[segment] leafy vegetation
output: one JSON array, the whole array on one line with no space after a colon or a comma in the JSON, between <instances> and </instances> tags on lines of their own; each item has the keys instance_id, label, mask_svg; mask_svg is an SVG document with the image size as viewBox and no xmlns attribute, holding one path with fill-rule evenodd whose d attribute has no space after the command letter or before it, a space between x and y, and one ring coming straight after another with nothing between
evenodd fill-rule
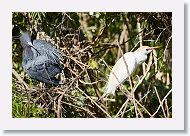
<instances>
[{"instance_id":1,"label":"leafy vegetation","mask_svg":"<svg viewBox=\"0 0 190 136\"><path fill-rule=\"evenodd\" d=\"M148 118L152 117L157 118L172 118L172 22L172 13L168 12L148 13L149 12L137 13L105 13L101 12L93 13L78 13L28 12L12 12L12 33L13 37L12 46L12 63L13 67L12 86L12 116L15 118L56 118L63 117L76 118L83 117L87 118L103 117L131 118L140 117ZM31 31L33 39L43 39L54 44L56 48L61 50L63 57L61 61L64 68L64 73L60 77L64 82L64 86L54 86L40 83L37 81L28 77L23 70L22 65L22 48L17 37L25 30ZM118 59L122 56L122 52L133 51L142 45L153 46L158 46L161 48L154 50L145 63L137 68L131 79L131 86L128 79L121 87L119 87L115 97L111 96L105 99L98 101L104 91L110 70ZM131 98L126 92L130 92L135 99Z\"/></svg>"}]
</instances>

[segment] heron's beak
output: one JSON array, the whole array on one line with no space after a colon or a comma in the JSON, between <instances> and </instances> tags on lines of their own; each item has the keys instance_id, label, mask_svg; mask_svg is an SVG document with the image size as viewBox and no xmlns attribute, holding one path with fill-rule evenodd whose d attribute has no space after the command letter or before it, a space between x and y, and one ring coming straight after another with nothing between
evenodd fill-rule
<instances>
[{"instance_id":1,"label":"heron's beak","mask_svg":"<svg viewBox=\"0 0 190 136\"><path fill-rule=\"evenodd\" d=\"M32 44L31 42L27 42L27 44L34 48L35 48Z\"/></svg>"},{"instance_id":2,"label":"heron's beak","mask_svg":"<svg viewBox=\"0 0 190 136\"><path fill-rule=\"evenodd\" d=\"M37 50L33 45L31 42L27 42L28 45L36 50Z\"/></svg>"},{"instance_id":3,"label":"heron's beak","mask_svg":"<svg viewBox=\"0 0 190 136\"><path fill-rule=\"evenodd\" d=\"M40 54L38 50L35 48L31 42L27 42L29 46L33 48L35 50Z\"/></svg>"}]
</instances>

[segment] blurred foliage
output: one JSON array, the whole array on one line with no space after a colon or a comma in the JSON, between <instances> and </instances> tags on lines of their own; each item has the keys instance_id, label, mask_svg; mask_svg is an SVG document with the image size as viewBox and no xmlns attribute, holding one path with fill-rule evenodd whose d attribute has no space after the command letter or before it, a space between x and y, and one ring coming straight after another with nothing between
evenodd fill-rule
<instances>
[{"instance_id":1,"label":"blurred foliage","mask_svg":"<svg viewBox=\"0 0 190 136\"><path fill-rule=\"evenodd\" d=\"M149 46L161 46L153 56L153 63L150 70L143 81L135 91L135 97L151 114L155 113L160 104L154 88L156 88L160 98L162 100L172 88L172 17L172 13L168 12L149 12L137 13L133 12L125 13L100 12L86 13L81 13L37 12L12 12L12 33L13 37L12 44L12 62L13 68L30 88L28 91L19 80L13 75L12 80L13 84L12 88L13 92L12 97L12 115L16 118L22 118L35 117L39 118L70 117L107 117L97 105L85 95L91 96L96 101L99 95L103 94L110 71L102 61L103 60L111 67L115 64L116 60L122 56L118 48L118 42L124 53L138 48L140 43L140 37L143 39L142 44ZM75 57L78 61L75 61L71 59L65 59L64 72L67 84L63 87L57 87L49 85L42 86L36 81L28 77L23 70L22 65L22 48L19 41L16 37L20 36L22 32L28 30L32 33L32 38L36 39L39 32L45 32L60 50L65 54L69 56ZM104 103L97 102L111 117L115 117L127 98L121 91L117 91L114 102L108 100ZM136 117L134 105L129 101L122 115L117 116L119 117L132 118ZM168 117L172 117L172 95L170 94L163 102L163 107ZM133 85L137 83L138 79L136 75L143 76L143 69L141 65L132 76ZM150 117L143 107L138 106L140 117ZM161 118L165 116L161 107L154 116ZM128 80L123 85L129 90L131 90ZM84 68L75 62L79 61L89 67ZM140 24L140 28L137 28L138 24ZM74 75L77 71L78 76ZM69 83L73 80L74 84Z\"/></svg>"}]
</instances>

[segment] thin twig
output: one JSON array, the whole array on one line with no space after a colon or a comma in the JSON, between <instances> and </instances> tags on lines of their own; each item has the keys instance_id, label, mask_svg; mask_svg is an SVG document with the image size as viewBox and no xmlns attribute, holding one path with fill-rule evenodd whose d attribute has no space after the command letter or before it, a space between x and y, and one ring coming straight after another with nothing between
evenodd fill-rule
<instances>
[{"instance_id":1,"label":"thin twig","mask_svg":"<svg viewBox=\"0 0 190 136\"><path fill-rule=\"evenodd\" d=\"M139 102L136 100L135 100L137 104L143 108L149 115L150 116L152 116L148 110Z\"/></svg>"},{"instance_id":2,"label":"thin twig","mask_svg":"<svg viewBox=\"0 0 190 136\"><path fill-rule=\"evenodd\" d=\"M167 99L165 99L165 106L167 114L168 119L170 115L169 113L169 110L167 102Z\"/></svg>"},{"instance_id":3,"label":"thin twig","mask_svg":"<svg viewBox=\"0 0 190 136\"><path fill-rule=\"evenodd\" d=\"M156 44L161 35L166 29L167 28L163 28L163 29L162 33L161 31L157 38L155 42Z\"/></svg>"},{"instance_id":4,"label":"thin twig","mask_svg":"<svg viewBox=\"0 0 190 136\"><path fill-rule=\"evenodd\" d=\"M143 117L143 115L140 109L138 107L137 109L141 117L142 119Z\"/></svg>"},{"instance_id":5,"label":"thin twig","mask_svg":"<svg viewBox=\"0 0 190 136\"><path fill-rule=\"evenodd\" d=\"M57 118L61 118L62 114L61 107L61 101L63 97L63 95L62 93L58 100L58 104L56 112L57 114Z\"/></svg>"},{"instance_id":6,"label":"thin twig","mask_svg":"<svg viewBox=\"0 0 190 136\"><path fill-rule=\"evenodd\" d=\"M114 118L117 118L124 107L124 106L128 104L129 100L129 97L124 103L117 113Z\"/></svg>"},{"instance_id":7,"label":"thin twig","mask_svg":"<svg viewBox=\"0 0 190 136\"><path fill-rule=\"evenodd\" d=\"M111 118L111 116L100 106L90 97L83 91L79 88L77 87L78 90L83 94L90 100L102 111L109 117Z\"/></svg>"},{"instance_id":8,"label":"thin twig","mask_svg":"<svg viewBox=\"0 0 190 136\"><path fill-rule=\"evenodd\" d=\"M114 102L117 101L115 99L107 98L101 98L105 101L109 101ZM88 96L95 100L96 100L100 99L98 97L90 96Z\"/></svg>"},{"instance_id":9,"label":"thin twig","mask_svg":"<svg viewBox=\"0 0 190 136\"><path fill-rule=\"evenodd\" d=\"M139 101L140 102L153 90L149 90Z\"/></svg>"},{"instance_id":10,"label":"thin twig","mask_svg":"<svg viewBox=\"0 0 190 136\"><path fill-rule=\"evenodd\" d=\"M80 107L76 105L62 101L62 103L66 104L70 106L72 106L79 109L84 111L88 113L90 113L88 114L94 118L96 118L93 114L93 113L86 109L82 107Z\"/></svg>"},{"instance_id":11,"label":"thin twig","mask_svg":"<svg viewBox=\"0 0 190 136\"><path fill-rule=\"evenodd\" d=\"M20 83L22 83L27 90L29 89L28 86L23 80L17 72L13 69L12 70L13 75L17 78Z\"/></svg>"},{"instance_id":12,"label":"thin twig","mask_svg":"<svg viewBox=\"0 0 190 136\"><path fill-rule=\"evenodd\" d=\"M162 104L157 90L155 86L154 88L159 101L161 107L165 118L166 118L166 115L164 110L163 103Z\"/></svg>"},{"instance_id":13,"label":"thin twig","mask_svg":"<svg viewBox=\"0 0 190 136\"><path fill-rule=\"evenodd\" d=\"M163 104L164 101L172 91L172 88L165 96L161 102ZM160 104L157 109L153 115L150 117L154 117L157 113L159 110L161 106Z\"/></svg>"},{"instance_id":14,"label":"thin twig","mask_svg":"<svg viewBox=\"0 0 190 136\"><path fill-rule=\"evenodd\" d=\"M123 109L123 111L121 117L122 118L123 118L128 105L128 103L126 103Z\"/></svg>"}]
</instances>

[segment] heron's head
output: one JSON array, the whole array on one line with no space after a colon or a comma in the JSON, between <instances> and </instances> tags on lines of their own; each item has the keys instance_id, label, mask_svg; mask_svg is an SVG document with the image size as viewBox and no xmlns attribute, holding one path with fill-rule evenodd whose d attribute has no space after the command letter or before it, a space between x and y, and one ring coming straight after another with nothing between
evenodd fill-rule
<instances>
[{"instance_id":1,"label":"heron's head","mask_svg":"<svg viewBox=\"0 0 190 136\"><path fill-rule=\"evenodd\" d=\"M27 47L34 46L32 44L31 37L30 33L27 31L23 33L20 37L21 46L24 48Z\"/></svg>"}]
</instances>

